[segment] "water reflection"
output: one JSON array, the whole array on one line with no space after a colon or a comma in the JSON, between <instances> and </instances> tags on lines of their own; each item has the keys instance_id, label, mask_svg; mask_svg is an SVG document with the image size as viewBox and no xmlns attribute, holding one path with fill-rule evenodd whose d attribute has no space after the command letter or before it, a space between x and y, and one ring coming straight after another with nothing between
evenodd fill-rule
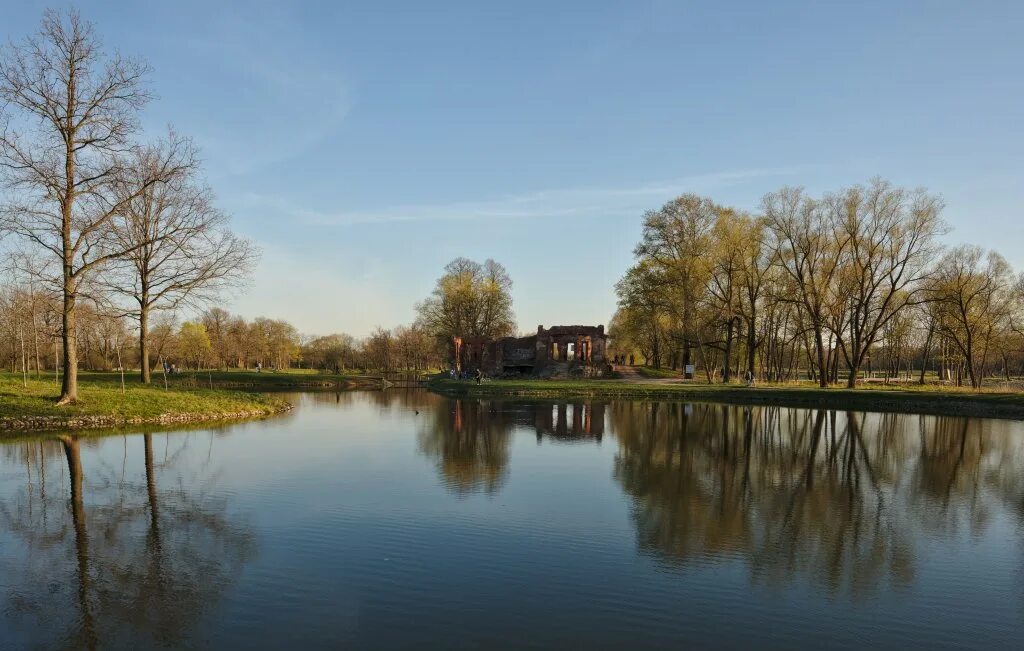
<instances>
[{"instance_id":1,"label":"water reflection","mask_svg":"<svg viewBox=\"0 0 1024 651\"><path fill-rule=\"evenodd\" d=\"M153 434L141 436L144 478L133 481L127 474L129 439L124 439L124 460L120 469L102 463L87 469L82 460L82 446L99 446L105 441L68 435L3 447L7 460L25 465L26 483L0 503L0 520L13 539L21 543L23 557L3 557L8 561L2 571L8 589L2 613L31 644L49 648L95 649L110 646L133 646L134 640L176 647L204 612L209 612L255 552L255 537L244 520L230 515L224 497L215 497L211 489L216 477L196 468L178 468L176 461L193 440L180 434L173 455L167 438L164 460L155 462ZM157 478L163 472L173 473L179 485L163 488ZM132 437L133 448L140 438Z\"/></svg>"},{"instance_id":2,"label":"water reflection","mask_svg":"<svg viewBox=\"0 0 1024 651\"><path fill-rule=\"evenodd\" d=\"M440 396L420 389L403 387L396 387L385 390L369 391L323 391L283 394L293 405L314 404L324 406L333 405L346 408L368 403L387 411L396 410L414 411L428 409L441 403L444 399Z\"/></svg>"},{"instance_id":3,"label":"water reflection","mask_svg":"<svg viewBox=\"0 0 1024 651\"><path fill-rule=\"evenodd\" d=\"M704 563L710 558L735 557L748 563L755 580L774 584L809 580L834 594L844 590L857 597L876 590L880 585L905 586L915 578L915 535L919 528L949 529L966 520L975 532L985 527L992 504L987 493L1020 511L1022 502L1021 447L1009 422L954 418L714 405L648 404L622 402L612 405L611 421L620 445L613 474L633 500L633 517L641 549L671 564Z\"/></svg>"},{"instance_id":4,"label":"water reflection","mask_svg":"<svg viewBox=\"0 0 1024 651\"><path fill-rule=\"evenodd\" d=\"M601 441L604 433L605 417L605 402L576 402L574 403L560 403L553 405L537 405L533 407L534 417L533 425L538 443L546 438L554 442Z\"/></svg>"},{"instance_id":5,"label":"water reflection","mask_svg":"<svg viewBox=\"0 0 1024 651\"><path fill-rule=\"evenodd\" d=\"M586 441L600 442L604 433L606 403L597 401L569 403L528 403L499 400L453 399L435 403L419 433L420 449L426 456L435 459L442 482L453 493L461 495L477 492L492 494L500 490L508 476L509 449L512 433L516 430L534 431L538 444L545 440L558 443Z\"/></svg>"},{"instance_id":6,"label":"water reflection","mask_svg":"<svg viewBox=\"0 0 1024 651\"><path fill-rule=\"evenodd\" d=\"M211 430L101 437L58 436L0 443L0 647L77 648L401 648L453 639L476 648L522 647L524 629L536 647L660 648L674 646L751 648L770 635L778 647L952 645L1013 648L1024 630L1021 537L1024 520L1024 427L1021 422L682 403L449 399L421 391L396 389L354 393L317 392L288 397L298 406L288 417Z\"/></svg>"},{"instance_id":7,"label":"water reflection","mask_svg":"<svg viewBox=\"0 0 1024 651\"><path fill-rule=\"evenodd\" d=\"M499 490L507 477L510 435L516 421L514 411L500 408L500 404L492 401L455 399L444 403L430 413L419 434L420 450L435 461L441 480L450 491L460 495L476 492L492 494Z\"/></svg>"}]
</instances>

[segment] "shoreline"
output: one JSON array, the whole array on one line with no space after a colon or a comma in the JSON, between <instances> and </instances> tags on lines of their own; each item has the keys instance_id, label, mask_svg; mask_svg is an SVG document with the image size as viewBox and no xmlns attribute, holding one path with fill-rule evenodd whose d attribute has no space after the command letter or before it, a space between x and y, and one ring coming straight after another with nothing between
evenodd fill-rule
<instances>
[{"instance_id":1,"label":"shoreline","mask_svg":"<svg viewBox=\"0 0 1024 651\"><path fill-rule=\"evenodd\" d=\"M546 380L492 381L481 384L450 380L436 380L427 384L427 390L446 396L479 398L496 397L560 399L583 398L690 401L744 405L774 406L950 416L962 416L1019 420L1024 418L1024 393L981 393L896 389L859 389L761 386L753 388L735 385L705 385L674 383L628 382L609 380L550 381Z\"/></svg>"},{"instance_id":2,"label":"shoreline","mask_svg":"<svg viewBox=\"0 0 1024 651\"><path fill-rule=\"evenodd\" d=\"M358 378L344 377L337 379L316 379L310 380L292 379L287 376L279 376L264 382L249 380L236 381L232 380L214 380L214 389L221 390L257 390L261 392L279 392L325 390L374 390L382 388L381 378Z\"/></svg>"},{"instance_id":3,"label":"shoreline","mask_svg":"<svg viewBox=\"0 0 1024 651\"><path fill-rule=\"evenodd\" d=\"M87 380L79 384L79 402L59 407L56 403L60 390L53 384L43 380L20 378L6 374L0 376L0 433L57 430L70 431L104 429L144 425L167 426L182 424L223 421L228 422L265 417L288 411L293 407L283 398L264 393L210 389L195 387L175 387L168 389L151 385L138 385L122 387L118 383Z\"/></svg>"},{"instance_id":4,"label":"shoreline","mask_svg":"<svg viewBox=\"0 0 1024 651\"><path fill-rule=\"evenodd\" d=\"M159 425L232 423L267 418L289 412L294 408L290 403L285 402L274 407L223 413L166 413L153 416L124 416L108 414L54 416L42 415L10 416L0 418L0 436L7 433L30 432L43 432L61 430L75 431L109 429L140 425Z\"/></svg>"}]
</instances>

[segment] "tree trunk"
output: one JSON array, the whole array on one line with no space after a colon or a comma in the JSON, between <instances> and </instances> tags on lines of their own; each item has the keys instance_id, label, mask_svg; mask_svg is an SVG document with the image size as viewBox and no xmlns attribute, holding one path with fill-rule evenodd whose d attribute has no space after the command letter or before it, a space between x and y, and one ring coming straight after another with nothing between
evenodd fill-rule
<instances>
[{"instance_id":1,"label":"tree trunk","mask_svg":"<svg viewBox=\"0 0 1024 651\"><path fill-rule=\"evenodd\" d=\"M837 352L833 352L831 356L832 357L831 362L830 378L832 383L838 383L839 355ZM839 345L837 340L836 346Z\"/></svg>"},{"instance_id":2,"label":"tree trunk","mask_svg":"<svg viewBox=\"0 0 1024 651\"><path fill-rule=\"evenodd\" d=\"M847 383L847 388L855 388L856 384L856 380L859 373L860 364L856 361L849 363Z\"/></svg>"},{"instance_id":3,"label":"tree trunk","mask_svg":"<svg viewBox=\"0 0 1024 651\"><path fill-rule=\"evenodd\" d=\"M661 365L660 342L660 338L655 329L655 334L653 338L653 365L655 369L660 369Z\"/></svg>"},{"instance_id":4,"label":"tree trunk","mask_svg":"<svg viewBox=\"0 0 1024 651\"><path fill-rule=\"evenodd\" d=\"M734 319L730 318L727 323L725 337L725 342L723 354L723 370L722 383L729 383L731 376L731 357L733 334Z\"/></svg>"},{"instance_id":5,"label":"tree trunk","mask_svg":"<svg viewBox=\"0 0 1024 651\"><path fill-rule=\"evenodd\" d=\"M31 315L32 321L33 348L34 352L36 377L37 379L41 377L40 354L38 331L36 316L36 298L30 284Z\"/></svg>"},{"instance_id":6,"label":"tree trunk","mask_svg":"<svg viewBox=\"0 0 1024 651\"><path fill-rule=\"evenodd\" d=\"M73 67L69 72L67 83L66 127L64 161L64 195L61 202L61 223L63 288L63 308L62 312L64 367L61 389L58 405L74 404L77 400L77 374L78 370L77 339L75 304L77 296L76 280L73 271L75 251L72 241L73 210L76 192L75 181L75 130L72 126L74 111L72 98L76 95L76 71Z\"/></svg>"},{"instance_id":7,"label":"tree trunk","mask_svg":"<svg viewBox=\"0 0 1024 651\"><path fill-rule=\"evenodd\" d=\"M921 385L925 385L925 378L931 344L934 332L934 323L931 323L929 327L928 333L924 347L922 358L921 369L918 383ZM939 379L941 380L941 375Z\"/></svg>"},{"instance_id":8,"label":"tree trunk","mask_svg":"<svg viewBox=\"0 0 1024 651\"><path fill-rule=\"evenodd\" d=\"M975 358L974 341L971 333L968 329L965 339L965 345L963 351L969 379L972 387L976 389L980 387L980 383L977 378Z\"/></svg>"},{"instance_id":9,"label":"tree trunk","mask_svg":"<svg viewBox=\"0 0 1024 651\"><path fill-rule=\"evenodd\" d=\"M828 388L828 369L825 358L824 343L822 332L820 328L815 327L815 342L817 349L818 385L822 388Z\"/></svg>"},{"instance_id":10,"label":"tree trunk","mask_svg":"<svg viewBox=\"0 0 1024 651\"><path fill-rule=\"evenodd\" d=\"M757 343L754 318L749 320L747 327L747 370L751 377L753 377L755 373L756 351L756 343Z\"/></svg>"},{"instance_id":11,"label":"tree trunk","mask_svg":"<svg viewBox=\"0 0 1024 651\"><path fill-rule=\"evenodd\" d=\"M967 368L968 376L972 387L976 389L981 387L978 378L978 374L975 368L975 363L973 359L973 355L969 355L965 364Z\"/></svg>"},{"instance_id":12,"label":"tree trunk","mask_svg":"<svg viewBox=\"0 0 1024 651\"><path fill-rule=\"evenodd\" d=\"M60 397L57 404L61 405L74 404L77 400L77 377L78 367L77 344L77 334L75 304L76 297L73 288L69 286L71 281L65 281L62 317L63 335L62 339L64 362L64 371L62 380Z\"/></svg>"},{"instance_id":13,"label":"tree trunk","mask_svg":"<svg viewBox=\"0 0 1024 651\"><path fill-rule=\"evenodd\" d=\"M139 346L141 373L141 379L142 383L147 385L151 383L151 372L150 357L148 343L148 307L142 307L140 310L139 327Z\"/></svg>"}]
</instances>

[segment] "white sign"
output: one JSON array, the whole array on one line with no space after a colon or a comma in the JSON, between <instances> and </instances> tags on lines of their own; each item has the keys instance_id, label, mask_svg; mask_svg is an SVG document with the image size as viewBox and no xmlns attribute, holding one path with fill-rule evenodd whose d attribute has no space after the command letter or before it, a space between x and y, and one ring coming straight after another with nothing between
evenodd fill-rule
<instances>
[{"instance_id":1,"label":"white sign","mask_svg":"<svg viewBox=\"0 0 1024 651\"><path fill-rule=\"evenodd\" d=\"M694 373L695 371L695 366L691 364L687 364L686 366L685 364L685 374L689 375Z\"/></svg>"}]
</instances>

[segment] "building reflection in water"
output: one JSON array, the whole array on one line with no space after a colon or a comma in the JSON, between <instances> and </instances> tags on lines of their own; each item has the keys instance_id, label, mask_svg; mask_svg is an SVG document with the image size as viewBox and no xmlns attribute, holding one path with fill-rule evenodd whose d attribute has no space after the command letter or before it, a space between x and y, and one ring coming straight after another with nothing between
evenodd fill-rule
<instances>
[{"instance_id":1,"label":"building reflection in water","mask_svg":"<svg viewBox=\"0 0 1024 651\"><path fill-rule=\"evenodd\" d=\"M2 613L35 647L89 649L156 642L171 647L188 643L187 635L205 612L209 612L255 552L255 537L244 519L230 514L226 500L213 491L214 476L175 468L178 453L155 462L153 434L142 435L143 477L135 481L125 475L130 440L125 439L125 459L121 469L97 463L91 468L83 461L82 446L97 446L110 440L69 435L4 446L3 453L25 464L26 485L0 504L0 523L24 549L24 557L0 570L12 592L3 595ZM175 435L179 453L193 442L192 437ZM174 486L161 486L160 474L173 471Z\"/></svg>"},{"instance_id":2,"label":"building reflection in water","mask_svg":"<svg viewBox=\"0 0 1024 651\"><path fill-rule=\"evenodd\" d=\"M604 434L606 404L602 402L577 402L573 403L559 403L552 405L534 405L534 426L538 443L546 438L558 442L591 441L600 442Z\"/></svg>"},{"instance_id":3,"label":"building reflection in water","mask_svg":"<svg viewBox=\"0 0 1024 651\"><path fill-rule=\"evenodd\" d=\"M907 585L915 576L915 544L924 531L954 533L965 523L975 532L987 524L995 507L1010 507L1020 519L1024 514L1024 487L1020 433L1010 422L958 418L698 404L617 402L610 407L610 423L619 445L613 474L633 501L632 515L640 549L671 565L702 564L732 558L746 562L756 581L771 583L810 581L833 593L868 594L882 585Z\"/></svg>"},{"instance_id":4,"label":"building reflection in water","mask_svg":"<svg viewBox=\"0 0 1024 651\"><path fill-rule=\"evenodd\" d=\"M585 441L600 442L604 434L606 402L542 403L473 399L450 399L433 406L420 430L419 436L421 452L436 461L439 474L445 486L454 493L461 495L478 492L493 494L500 490L507 478L511 437L514 431L534 431L537 441L572 442Z\"/></svg>"}]
</instances>

